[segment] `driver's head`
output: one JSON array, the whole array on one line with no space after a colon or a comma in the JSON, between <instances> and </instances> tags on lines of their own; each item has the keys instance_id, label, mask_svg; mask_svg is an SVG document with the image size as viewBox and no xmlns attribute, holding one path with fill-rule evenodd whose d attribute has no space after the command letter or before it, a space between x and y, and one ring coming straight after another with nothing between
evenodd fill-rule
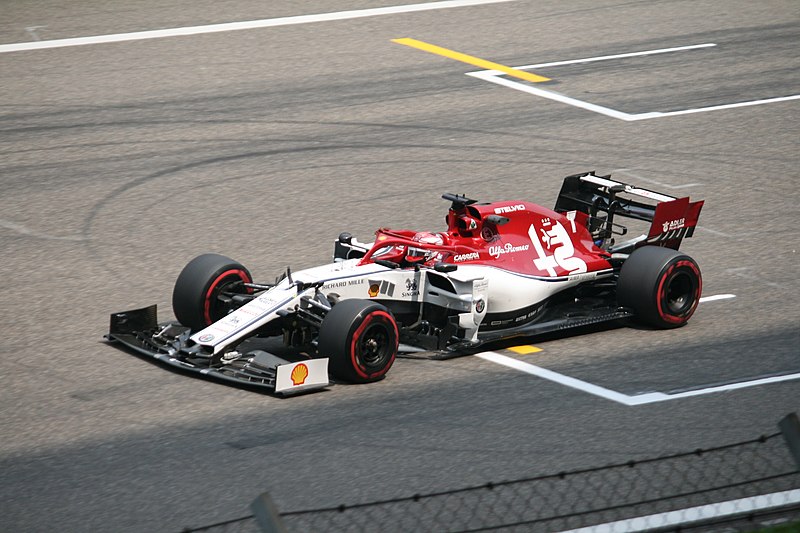
<instances>
[{"instance_id":1,"label":"driver's head","mask_svg":"<svg viewBox=\"0 0 800 533\"><path fill-rule=\"evenodd\" d=\"M425 262L435 257L440 252L433 250L427 250L423 248L409 247L407 255L407 259L412 262ZM437 245L442 245L444 242L441 235L428 232L417 232L412 239L414 242L418 242L422 244Z\"/></svg>"}]
</instances>

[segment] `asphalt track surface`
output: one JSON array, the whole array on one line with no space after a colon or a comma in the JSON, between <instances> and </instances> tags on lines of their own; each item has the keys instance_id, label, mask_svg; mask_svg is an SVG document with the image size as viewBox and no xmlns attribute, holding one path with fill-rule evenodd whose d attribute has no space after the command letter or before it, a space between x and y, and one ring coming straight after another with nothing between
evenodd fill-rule
<instances>
[{"instance_id":1,"label":"asphalt track surface","mask_svg":"<svg viewBox=\"0 0 800 533\"><path fill-rule=\"evenodd\" d=\"M690 325L672 332L623 328L533 343L543 350L526 356L500 349L499 353L629 395L676 391L800 371L798 129L800 102L793 100L630 122L471 77L474 66L391 42L405 36L512 67L710 43L715 47L535 69L552 80L537 87L628 113L696 109L800 94L800 12L795 1L603 1L541 2L522 0L506 3L147 40L0 53L0 225L2 302L0 306L0 531L172 531L245 515L254 496L269 490L281 510L362 502L714 446L774 432L779 418L800 407L800 381L795 380L637 406L624 405L472 356L443 362L399 360L384 381L366 386L336 386L328 391L285 400L177 374L104 344L109 313L156 303L169 319L172 283L183 265L197 253L215 250L240 260L262 279L330 260L334 237L344 229L367 241L378 226L440 229L447 204L439 196L448 190L484 200L523 198L551 205L565 175L594 169L657 190L706 200L698 232L684 246L704 270L704 295L733 294L735 298L702 303ZM69 38L391 6L396 2L358 0L190 2L32 1L5 3L0 21L0 44Z\"/></svg>"}]
</instances>

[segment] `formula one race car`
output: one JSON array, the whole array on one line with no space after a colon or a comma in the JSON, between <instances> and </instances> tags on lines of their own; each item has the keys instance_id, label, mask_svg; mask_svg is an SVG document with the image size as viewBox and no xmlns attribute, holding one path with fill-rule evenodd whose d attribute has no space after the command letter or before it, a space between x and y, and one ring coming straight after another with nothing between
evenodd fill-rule
<instances>
[{"instance_id":1,"label":"formula one race car","mask_svg":"<svg viewBox=\"0 0 800 533\"><path fill-rule=\"evenodd\" d=\"M190 261L177 278L171 302L177 322L158 324L155 306L111 315L109 339L176 367L286 395L328 386L329 374L337 381L364 383L384 378L399 352L444 359L468 353L489 342L556 331L631 317L656 329L683 326L695 311L701 292L701 274L695 260L677 251L683 238L692 236L703 202L673 197L614 181L609 177L588 173L566 177L553 210L524 201L479 202L454 193L442 195L450 204L444 232L378 229L373 243L360 243L347 232L338 236L332 263L292 273L289 269L274 283L255 283L247 267L219 254L203 254ZM282 337L283 345L296 348L297 357L287 359L265 350L255 341L268 337ZM619 216L651 223L646 233L617 243L615 239L628 231L617 222Z\"/></svg>"}]
</instances>

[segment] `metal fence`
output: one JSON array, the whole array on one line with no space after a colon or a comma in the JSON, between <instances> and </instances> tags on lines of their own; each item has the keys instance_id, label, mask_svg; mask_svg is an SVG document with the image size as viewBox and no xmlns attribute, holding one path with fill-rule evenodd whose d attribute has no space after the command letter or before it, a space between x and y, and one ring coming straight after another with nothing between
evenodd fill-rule
<instances>
[{"instance_id":1,"label":"metal fence","mask_svg":"<svg viewBox=\"0 0 800 533\"><path fill-rule=\"evenodd\" d=\"M750 521L777 511L800 519L800 425L796 415L789 415L781 423L781 432L739 443L642 460L507 481L491 482L482 485L365 503L291 511L278 511L265 493L251 505L255 514L199 528L185 529L186 533L200 532L227 533L270 531L283 533L308 532L393 532L422 531L459 533L485 531L521 532L540 531L546 532L578 530L582 532L676 530L687 531L698 525L736 520Z\"/></svg>"}]
</instances>

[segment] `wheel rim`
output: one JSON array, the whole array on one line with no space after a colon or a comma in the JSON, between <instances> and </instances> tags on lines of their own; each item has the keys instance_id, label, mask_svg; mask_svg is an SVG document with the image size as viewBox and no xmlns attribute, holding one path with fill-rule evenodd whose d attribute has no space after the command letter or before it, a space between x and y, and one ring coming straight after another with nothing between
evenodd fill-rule
<instances>
[{"instance_id":1,"label":"wheel rim","mask_svg":"<svg viewBox=\"0 0 800 533\"><path fill-rule=\"evenodd\" d=\"M695 284L691 276L687 272L679 271L672 276L665 285L664 294L664 304L667 312L672 315L680 316L690 310L694 304Z\"/></svg>"},{"instance_id":2,"label":"wheel rim","mask_svg":"<svg viewBox=\"0 0 800 533\"><path fill-rule=\"evenodd\" d=\"M204 318L207 326L223 317L230 311L230 307L218 298L224 293L233 294L246 292L246 290L230 290L237 284L243 282L248 282L249 278L245 272L237 269L238 270L229 270L222 273L211 283L206 293L204 304Z\"/></svg>"},{"instance_id":3,"label":"wheel rim","mask_svg":"<svg viewBox=\"0 0 800 533\"><path fill-rule=\"evenodd\" d=\"M380 368L386 360L390 358L392 354L394 346L389 329L383 323L374 323L369 325L358 340L356 347L356 355L359 361L367 368Z\"/></svg>"}]
</instances>

